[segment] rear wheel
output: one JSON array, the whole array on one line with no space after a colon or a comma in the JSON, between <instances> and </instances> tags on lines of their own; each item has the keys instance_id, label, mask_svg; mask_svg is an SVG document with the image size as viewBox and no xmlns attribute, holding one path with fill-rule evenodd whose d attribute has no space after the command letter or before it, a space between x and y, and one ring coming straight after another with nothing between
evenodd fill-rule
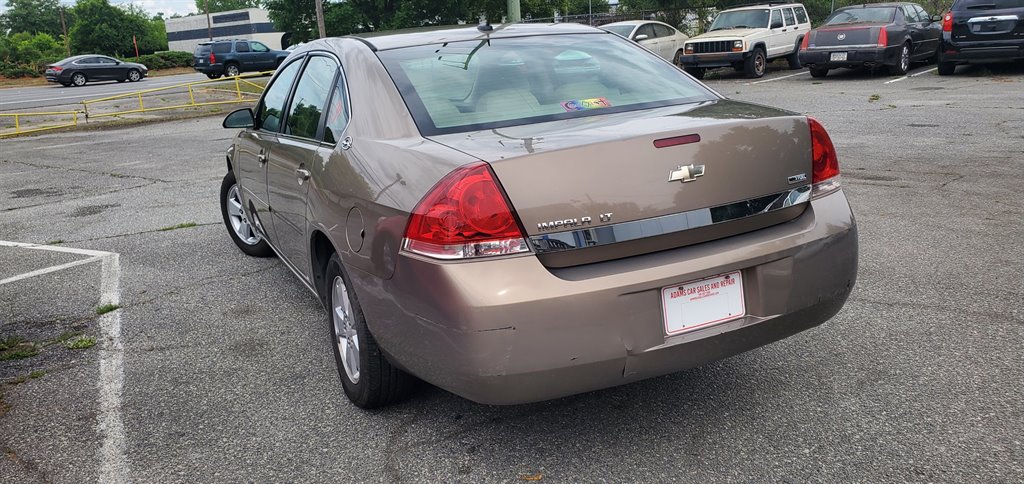
<instances>
[{"instance_id":1,"label":"rear wheel","mask_svg":"<svg viewBox=\"0 0 1024 484\"><path fill-rule=\"evenodd\" d=\"M953 75L955 71L956 64L952 62L943 62L939 61L937 66L937 70L938 74L944 76Z\"/></svg>"},{"instance_id":2,"label":"rear wheel","mask_svg":"<svg viewBox=\"0 0 1024 484\"><path fill-rule=\"evenodd\" d=\"M688 67L684 70L695 78L698 79L703 79L706 72L706 68L694 67Z\"/></svg>"},{"instance_id":3,"label":"rear wheel","mask_svg":"<svg viewBox=\"0 0 1024 484\"><path fill-rule=\"evenodd\" d=\"M910 57L911 47L909 43L904 43L900 51L899 56L895 65L889 66L889 70L890 74L900 76L905 75L908 71L911 63Z\"/></svg>"},{"instance_id":4,"label":"rear wheel","mask_svg":"<svg viewBox=\"0 0 1024 484\"><path fill-rule=\"evenodd\" d=\"M69 87L73 85L72 84L71 82L60 82L61 85L65 87Z\"/></svg>"},{"instance_id":5,"label":"rear wheel","mask_svg":"<svg viewBox=\"0 0 1024 484\"><path fill-rule=\"evenodd\" d=\"M326 285L325 292L329 313L328 320L337 367L345 394L354 405L363 408L376 408L394 403L406 397L413 388L415 381L412 377L391 365L384 356L367 327L359 302L351 288L351 282L343 268L339 257L336 253L331 256L326 269Z\"/></svg>"},{"instance_id":6,"label":"rear wheel","mask_svg":"<svg viewBox=\"0 0 1024 484\"><path fill-rule=\"evenodd\" d=\"M207 77L212 80L215 79L217 79L221 77L221 74L206 74Z\"/></svg>"},{"instance_id":7,"label":"rear wheel","mask_svg":"<svg viewBox=\"0 0 1024 484\"><path fill-rule=\"evenodd\" d=\"M225 225L232 240L240 250L248 255L256 257L269 257L274 255L273 251L267 242L255 231L248 213L243 204L240 195L240 188L233 173L229 171L223 178L220 197L222 215Z\"/></svg>"},{"instance_id":8,"label":"rear wheel","mask_svg":"<svg viewBox=\"0 0 1024 484\"><path fill-rule=\"evenodd\" d=\"M766 56L764 50L758 46L746 60L744 66L744 71L747 78L760 78L765 74L767 62Z\"/></svg>"},{"instance_id":9,"label":"rear wheel","mask_svg":"<svg viewBox=\"0 0 1024 484\"><path fill-rule=\"evenodd\" d=\"M829 69L827 68L819 68L810 68L810 73L812 77L817 78L823 78L827 76Z\"/></svg>"},{"instance_id":10,"label":"rear wheel","mask_svg":"<svg viewBox=\"0 0 1024 484\"><path fill-rule=\"evenodd\" d=\"M794 49L792 53L786 57L790 70L794 70L801 69L802 65L799 59L799 52L800 44L802 39L798 39Z\"/></svg>"},{"instance_id":11,"label":"rear wheel","mask_svg":"<svg viewBox=\"0 0 1024 484\"><path fill-rule=\"evenodd\" d=\"M86 85L87 81L86 77L83 73L77 72L79 73L74 73L71 77L71 83L75 86L80 87Z\"/></svg>"}]
</instances>

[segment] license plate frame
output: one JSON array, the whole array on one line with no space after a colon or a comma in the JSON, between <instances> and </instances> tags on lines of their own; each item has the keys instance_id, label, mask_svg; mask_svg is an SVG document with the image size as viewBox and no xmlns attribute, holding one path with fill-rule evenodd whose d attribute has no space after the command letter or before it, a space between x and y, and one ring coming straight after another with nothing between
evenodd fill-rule
<instances>
[{"instance_id":1,"label":"license plate frame","mask_svg":"<svg viewBox=\"0 0 1024 484\"><path fill-rule=\"evenodd\" d=\"M674 336L744 317L746 313L742 272L739 270L668 286L661 288L661 298L664 331L667 336Z\"/></svg>"},{"instance_id":2,"label":"license plate frame","mask_svg":"<svg viewBox=\"0 0 1024 484\"><path fill-rule=\"evenodd\" d=\"M844 62L848 60L848 52L830 52L830 62Z\"/></svg>"}]
</instances>

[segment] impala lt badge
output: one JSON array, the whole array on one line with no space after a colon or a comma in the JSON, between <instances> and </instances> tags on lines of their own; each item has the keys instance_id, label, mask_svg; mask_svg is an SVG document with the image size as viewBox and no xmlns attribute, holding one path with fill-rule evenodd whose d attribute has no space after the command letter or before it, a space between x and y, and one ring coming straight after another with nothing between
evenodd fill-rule
<instances>
[{"instance_id":1,"label":"impala lt badge","mask_svg":"<svg viewBox=\"0 0 1024 484\"><path fill-rule=\"evenodd\" d=\"M695 181L697 177L703 176L705 172L705 165L692 165L680 166L675 170L671 171L668 180L669 182L678 181L682 181L683 183Z\"/></svg>"}]
</instances>

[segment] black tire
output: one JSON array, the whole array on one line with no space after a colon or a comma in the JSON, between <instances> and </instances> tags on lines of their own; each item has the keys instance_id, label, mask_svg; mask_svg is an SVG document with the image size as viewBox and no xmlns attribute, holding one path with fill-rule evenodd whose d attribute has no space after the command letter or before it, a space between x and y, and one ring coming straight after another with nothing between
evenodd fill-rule
<instances>
[{"instance_id":1,"label":"black tire","mask_svg":"<svg viewBox=\"0 0 1024 484\"><path fill-rule=\"evenodd\" d=\"M141 72L136 69L130 69L127 74L127 80L131 82L137 82L142 79Z\"/></svg>"},{"instance_id":2,"label":"black tire","mask_svg":"<svg viewBox=\"0 0 1024 484\"><path fill-rule=\"evenodd\" d=\"M794 50L791 54L786 57L788 63L789 69L793 70L797 70L802 68L802 64L799 59L799 51L802 38L797 40Z\"/></svg>"},{"instance_id":3,"label":"black tire","mask_svg":"<svg viewBox=\"0 0 1024 484\"><path fill-rule=\"evenodd\" d=\"M227 63L224 68L224 73L225 77L233 77L237 76L241 73L240 69L238 65L234 63Z\"/></svg>"},{"instance_id":4,"label":"black tire","mask_svg":"<svg viewBox=\"0 0 1024 484\"><path fill-rule=\"evenodd\" d=\"M217 79L221 77L221 74L206 74L207 77L212 80L215 79Z\"/></svg>"},{"instance_id":5,"label":"black tire","mask_svg":"<svg viewBox=\"0 0 1024 484\"><path fill-rule=\"evenodd\" d=\"M685 71L692 76L697 79L702 79L705 77L706 69L698 67L685 67Z\"/></svg>"},{"instance_id":6,"label":"black tire","mask_svg":"<svg viewBox=\"0 0 1024 484\"><path fill-rule=\"evenodd\" d=\"M60 82L61 85L65 87L71 87L72 85L72 83L70 82Z\"/></svg>"},{"instance_id":7,"label":"black tire","mask_svg":"<svg viewBox=\"0 0 1024 484\"><path fill-rule=\"evenodd\" d=\"M674 56L673 60L673 64L680 67L684 67L682 65L681 59L684 54L683 50L677 50L677 51Z\"/></svg>"},{"instance_id":8,"label":"black tire","mask_svg":"<svg viewBox=\"0 0 1024 484\"><path fill-rule=\"evenodd\" d=\"M943 62L939 61L937 66L937 70L938 74L942 76L947 76L955 74L956 64L952 62Z\"/></svg>"},{"instance_id":9,"label":"black tire","mask_svg":"<svg viewBox=\"0 0 1024 484\"><path fill-rule=\"evenodd\" d=\"M358 407L366 409L377 408L395 403L407 397L415 387L416 382L414 378L390 364L380 349L368 328L357 297L352 289L351 281L344 269L338 254L333 253L326 266L323 292L328 312L328 328L337 367L344 391L349 400ZM355 382L348 374L339 346L338 324L335 324L336 313L335 306L335 284L336 279L340 279L346 289L340 297L347 295L349 303L347 318L351 320L351 328L356 335L358 364Z\"/></svg>"},{"instance_id":10,"label":"black tire","mask_svg":"<svg viewBox=\"0 0 1024 484\"><path fill-rule=\"evenodd\" d=\"M247 241L242 239L237 232L232 220L232 216L229 212L229 197L233 198L237 197L238 186L233 172L229 171L223 179L220 194L220 201L222 217L230 237L237 247L245 254L256 257L270 257L275 255L272 249L267 242L257 235L251 228L251 222L247 221L246 211L239 198L238 200L237 208L241 210L242 218L245 219L250 228L251 233L255 235L255 240L251 239ZM232 194L233 188L237 193Z\"/></svg>"},{"instance_id":11,"label":"black tire","mask_svg":"<svg viewBox=\"0 0 1024 484\"><path fill-rule=\"evenodd\" d=\"M814 68L810 68L810 73L812 77L817 78L823 78L827 77L829 70L828 68L820 68L816 67Z\"/></svg>"},{"instance_id":12,"label":"black tire","mask_svg":"<svg viewBox=\"0 0 1024 484\"><path fill-rule=\"evenodd\" d=\"M760 78L766 73L767 60L765 52L762 47L756 47L751 54L745 61L744 66L744 72L747 78Z\"/></svg>"},{"instance_id":13,"label":"black tire","mask_svg":"<svg viewBox=\"0 0 1024 484\"><path fill-rule=\"evenodd\" d=\"M909 70L911 62L910 51L911 53L911 44L908 42L903 44L899 56L896 61L896 64L888 66L888 70L891 75L901 76L905 75Z\"/></svg>"},{"instance_id":14,"label":"black tire","mask_svg":"<svg viewBox=\"0 0 1024 484\"><path fill-rule=\"evenodd\" d=\"M117 81L118 83L122 83L126 82L126 79L118 79Z\"/></svg>"},{"instance_id":15,"label":"black tire","mask_svg":"<svg viewBox=\"0 0 1024 484\"><path fill-rule=\"evenodd\" d=\"M77 72L72 74L71 79L71 84L77 87L85 86L88 81L87 77L81 72Z\"/></svg>"}]
</instances>

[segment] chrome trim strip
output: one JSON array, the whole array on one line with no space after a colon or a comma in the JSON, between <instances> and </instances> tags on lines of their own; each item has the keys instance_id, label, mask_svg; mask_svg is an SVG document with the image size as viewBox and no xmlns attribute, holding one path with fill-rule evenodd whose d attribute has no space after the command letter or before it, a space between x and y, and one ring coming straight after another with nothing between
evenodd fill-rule
<instances>
[{"instance_id":1,"label":"chrome trim strip","mask_svg":"<svg viewBox=\"0 0 1024 484\"><path fill-rule=\"evenodd\" d=\"M811 46L804 50L827 50L832 51L841 52L847 49L874 48L884 48L887 46L880 46L876 44L859 44L855 45L844 45L822 46Z\"/></svg>"},{"instance_id":2,"label":"chrome trim strip","mask_svg":"<svg viewBox=\"0 0 1024 484\"><path fill-rule=\"evenodd\" d=\"M1020 18L1016 15L997 15L999 16L976 17L970 18L967 23L993 22L1002 21L1007 21L1009 20L1016 21Z\"/></svg>"},{"instance_id":3,"label":"chrome trim strip","mask_svg":"<svg viewBox=\"0 0 1024 484\"><path fill-rule=\"evenodd\" d=\"M774 194L712 207L699 209L647 219L589 228L529 236L529 240L532 247L537 254L551 253L610 244L679 232L741 219L760 214L768 213L810 201L811 197L811 185L806 185Z\"/></svg>"}]
</instances>

